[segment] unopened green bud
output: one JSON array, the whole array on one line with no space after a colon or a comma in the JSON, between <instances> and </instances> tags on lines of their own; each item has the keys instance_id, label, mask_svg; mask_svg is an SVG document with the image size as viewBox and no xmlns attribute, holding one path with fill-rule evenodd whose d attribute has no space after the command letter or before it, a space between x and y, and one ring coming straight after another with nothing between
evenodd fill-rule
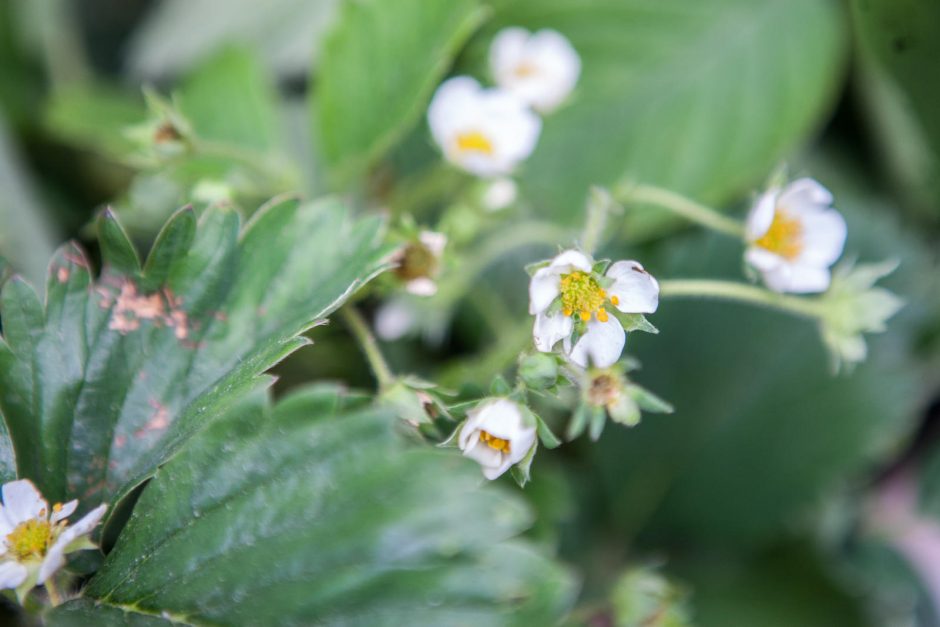
<instances>
[{"instance_id":1,"label":"unopened green bud","mask_svg":"<svg viewBox=\"0 0 940 627\"><path fill-rule=\"evenodd\" d=\"M554 355L543 353L536 353L525 356L521 361L519 367L519 375L528 388L535 390L543 390L554 386L557 382L559 372L557 360Z\"/></svg>"}]
</instances>

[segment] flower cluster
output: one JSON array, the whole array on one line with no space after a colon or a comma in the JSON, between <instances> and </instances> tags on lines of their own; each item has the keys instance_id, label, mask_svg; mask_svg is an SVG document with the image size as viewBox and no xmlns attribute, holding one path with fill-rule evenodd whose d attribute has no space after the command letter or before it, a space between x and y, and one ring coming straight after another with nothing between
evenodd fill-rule
<instances>
[{"instance_id":1,"label":"flower cluster","mask_svg":"<svg viewBox=\"0 0 940 627\"><path fill-rule=\"evenodd\" d=\"M428 120L433 138L448 161L470 173L482 177L496 177L509 174L533 152L542 128L542 120L536 112L547 113L560 105L574 88L580 73L580 59L570 43L559 33L547 29L533 34L521 28L508 28L497 35L490 49L490 65L497 87L484 89L475 79L465 76L454 77L444 82L435 93L428 111ZM503 180L488 204L497 209L515 194L507 191L507 181Z\"/></svg>"},{"instance_id":2,"label":"flower cluster","mask_svg":"<svg viewBox=\"0 0 940 627\"><path fill-rule=\"evenodd\" d=\"M65 563L65 555L75 551L95 548L88 537L107 509L107 505L102 504L69 527L67 518L76 510L79 501L73 500L63 504L56 503L51 509L33 483L24 479L5 483L2 488L2 505L0 511L0 588L15 589L21 601L33 586L45 584Z\"/></svg>"}]
</instances>

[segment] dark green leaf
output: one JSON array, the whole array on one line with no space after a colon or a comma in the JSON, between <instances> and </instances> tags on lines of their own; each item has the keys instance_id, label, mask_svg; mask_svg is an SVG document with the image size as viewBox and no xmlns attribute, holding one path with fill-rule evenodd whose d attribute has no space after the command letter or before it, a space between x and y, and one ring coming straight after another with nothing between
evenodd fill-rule
<instances>
[{"instance_id":1,"label":"dark green leaf","mask_svg":"<svg viewBox=\"0 0 940 627\"><path fill-rule=\"evenodd\" d=\"M51 627L86 627L90 625L97 627L169 627L177 623L168 618L141 612L135 608L101 604L89 599L78 598L67 602L51 610L44 615L45 624Z\"/></svg>"},{"instance_id":2,"label":"dark green leaf","mask_svg":"<svg viewBox=\"0 0 940 627\"><path fill-rule=\"evenodd\" d=\"M408 447L392 432L397 418L378 409L347 409L341 392L320 386L296 393L272 410L260 395L236 408L189 440L147 485L123 534L84 594L108 604L184 616L195 622L250 624L361 624L376 625L511 624L521 625L552 624L571 601L572 583L564 571L532 550L509 539L529 523L529 514L516 498L490 486L481 491L478 467L454 452Z\"/></svg>"},{"instance_id":3,"label":"dark green leaf","mask_svg":"<svg viewBox=\"0 0 940 627\"><path fill-rule=\"evenodd\" d=\"M413 126L423 113L430 95L448 68L456 53L482 20L483 12L476 0L451 0L444 2L433 0L362 0L355 2L343 2L337 22L325 40L319 72L314 79L318 87L314 114L323 153L335 174L342 178L360 172L379 157Z\"/></svg>"},{"instance_id":4,"label":"dark green leaf","mask_svg":"<svg viewBox=\"0 0 940 627\"><path fill-rule=\"evenodd\" d=\"M146 264L143 276L119 271L131 267L119 238L104 244L105 266L100 280L92 284L88 263L74 244L63 248L51 264L45 312L31 289L20 280L9 281L0 297L5 343L0 344L0 405L11 431L21 475L36 480L49 499L81 498L88 508L140 483L214 412L229 405L247 391L270 382L256 377L308 341L299 335L329 313L383 267L384 250L380 244L381 218L350 219L345 208L333 200L309 203L281 199L262 209L240 234L238 214L229 209L216 208L204 214L193 237L188 213L178 213Z\"/></svg>"},{"instance_id":5,"label":"dark green leaf","mask_svg":"<svg viewBox=\"0 0 940 627\"><path fill-rule=\"evenodd\" d=\"M136 277L140 270L140 262L135 249L128 236L114 214L109 208L102 212L97 221L97 232L104 265L115 274L123 274Z\"/></svg>"}]
</instances>

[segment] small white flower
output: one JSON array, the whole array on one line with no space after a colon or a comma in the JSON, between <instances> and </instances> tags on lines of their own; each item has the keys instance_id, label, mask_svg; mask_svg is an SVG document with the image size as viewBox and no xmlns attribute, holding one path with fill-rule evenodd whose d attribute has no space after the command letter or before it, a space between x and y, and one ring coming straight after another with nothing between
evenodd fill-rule
<instances>
[{"instance_id":1,"label":"small white flower","mask_svg":"<svg viewBox=\"0 0 940 627\"><path fill-rule=\"evenodd\" d=\"M495 398L482 403L468 413L468 418L459 432L458 443L464 455L473 459L481 465L484 476L488 479L493 480L524 459L536 442L536 424L530 422L517 403L505 398Z\"/></svg>"},{"instance_id":2,"label":"small white flower","mask_svg":"<svg viewBox=\"0 0 940 627\"><path fill-rule=\"evenodd\" d=\"M545 29L533 34L522 28L508 28L501 31L494 39L490 51L490 66L496 82L502 88L510 91L542 113L549 112L561 104L574 88L578 80L581 67L580 58L568 40L557 31Z\"/></svg>"},{"instance_id":3,"label":"small white flower","mask_svg":"<svg viewBox=\"0 0 940 627\"><path fill-rule=\"evenodd\" d=\"M107 505L103 504L91 511L72 526L68 526L67 517L76 510L78 502L74 500L64 504L56 504L51 509L31 481L23 479L5 483L2 488L2 504L0 513L0 588L16 589L21 601L33 586L43 584L59 569L65 564L65 555L78 550L95 548L87 537L97 524L107 509Z\"/></svg>"},{"instance_id":4,"label":"small white flower","mask_svg":"<svg viewBox=\"0 0 940 627\"><path fill-rule=\"evenodd\" d=\"M826 291L830 283L830 267L841 256L846 238L846 224L840 213L831 208L832 194L814 179L804 178L793 182L782 189L772 188L762 195L749 214L746 226L746 236L749 246L746 252L746 261L761 273L767 286L776 292L811 293Z\"/></svg>"},{"instance_id":5,"label":"small white flower","mask_svg":"<svg viewBox=\"0 0 940 627\"><path fill-rule=\"evenodd\" d=\"M539 351L550 352L559 340L564 340L564 349L573 362L583 367L590 365L602 368L612 365L620 358L625 341L625 331L618 320L609 316L605 307L607 303L624 313L652 313L658 308L659 284L637 261L619 261L611 265L603 277L593 272L593 262L587 255L575 250L567 250L558 255L546 266L536 271L530 282L530 313L536 316L533 332L534 343ZM583 332L577 342L571 347L571 337L577 324L583 326Z\"/></svg>"},{"instance_id":6,"label":"small white flower","mask_svg":"<svg viewBox=\"0 0 940 627\"><path fill-rule=\"evenodd\" d=\"M449 161L475 175L486 177L508 174L534 151L541 129L541 119L526 107L525 103L510 93L500 89L484 89L472 78L463 76L449 79L440 86L434 96L428 110L428 120L433 137Z\"/></svg>"},{"instance_id":7,"label":"small white flower","mask_svg":"<svg viewBox=\"0 0 940 627\"><path fill-rule=\"evenodd\" d=\"M376 333L383 341L395 341L409 334L415 329L417 322L417 314L412 304L403 299L395 299L382 304L376 312L374 323Z\"/></svg>"},{"instance_id":8,"label":"small white flower","mask_svg":"<svg viewBox=\"0 0 940 627\"><path fill-rule=\"evenodd\" d=\"M516 200L518 193L517 185L511 178L505 177L501 177L489 183L482 195L482 203L485 209L492 212L499 211L508 207L513 204Z\"/></svg>"}]
</instances>

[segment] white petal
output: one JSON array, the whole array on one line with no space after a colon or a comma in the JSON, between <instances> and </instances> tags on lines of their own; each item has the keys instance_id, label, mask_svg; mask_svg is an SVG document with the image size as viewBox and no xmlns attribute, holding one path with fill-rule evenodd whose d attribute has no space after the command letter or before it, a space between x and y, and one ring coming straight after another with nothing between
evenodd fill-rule
<instances>
[{"instance_id":1,"label":"white petal","mask_svg":"<svg viewBox=\"0 0 940 627\"><path fill-rule=\"evenodd\" d=\"M626 313L654 313L658 307L659 291L659 285L655 278L646 271L640 263L631 260L615 262L608 270L606 276L614 280L613 285L607 290L610 296L616 296L618 300L617 309Z\"/></svg>"},{"instance_id":2,"label":"white petal","mask_svg":"<svg viewBox=\"0 0 940 627\"><path fill-rule=\"evenodd\" d=\"M489 184L482 197L482 205L489 211L498 211L506 208L514 203L518 194L517 184L511 178L503 177L494 180Z\"/></svg>"},{"instance_id":3,"label":"white petal","mask_svg":"<svg viewBox=\"0 0 940 627\"><path fill-rule=\"evenodd\" d=\"M529 295L530 299L529 314L538 314L545 311L560 294L560 276L562 272L557 268L549 266L540 269L535 272L530 281L529 288Z\"/></svg>"},{"instance_id":4,"label":"white petal","mask_svg":"<svg viewBox=\"0 0 940 627\"><path fill-rule=\"evenodd\" d=\"M436 257L440 257L443 253L447 243L448 239L446 235L442 233L430 231L422 231L419 235L419 241Z\"/></svg>"},{"instance_id":5,"label":"white petal","mask_svg":"<svg viewBox=\"0 0 940 627\"><path fill-rule=\"evenodd\" d=\"M586 272L591 272L593 265L592 260L585 254L577 250L571 249L564 251L551 260L550 267L565 269L564 272L571 272L573 268L579 270Z\"/></svg>"},{"instance_id":6,"label":"white petal","mask_svg":"<svg viewBox=\"0 0 940 627\"><path fill-rule=\"evenodd\" d=\"M89 534L98 523L107 510L107 504L101 504L65 530L60 538L71 531L73 540L79 536Z\"/></svg>"},{"instance_id":7,"label":"white petal","mask_svg":"<svg viewBox=\"0 0 940 627\"><path fill-rule=\"evenodd\" d=\"M785 187L780 195L778 205L785 207L792 208L802 204L811 204L828 206L832 204L833 200L831 192L813 179L809 178L802 178L792 182Z\"/></svg>"},{"instance_id":8,"label":"white petal","mask_svg":"<svg viewBox=\"0 0 940 627\"><path fill-rule=\"evenodd\" d=\"M509 28L500 32L494 40L490 52L490 64L494 78L499 86L509 91L533 107L543 112L551 111L566 98L576 84L580 73L580 58L568 40L555 30L542 30L533 35L521 28Z\"/></svg>"},{"instance_id":9,"label":"white petal","mask_svg":"<svg viewBox=\"0 0 940 627\"><path fill-rule=\"evenodd\" d=\"M605 323L594 319L587 323L587 330L574 346L569 355L571 361L585 368L590 364L596 367L603 368L613 365L621 356L625 342L625 333L619 321L612 317Z\"/></svg>"},{"instance_id":10,"label":"white petal","mask_svg":"<svg viewBox=\"0 0 940 627\"><path fill-rule=\"evenodd\" d=\"M520 409L515 402L502 398L497 398L483 403L471 412L478 428L496 437L512 441L520 434L525 427Z\"/></svg>"},{"instance_id":11,"label":"white petal","mask_svg":"<svg viewBox=\"0 0 940 627\"><path fill-rule=\"evenodd\" d=\"M54 523L67 518L74 512L78 504L78 500L72 500L62 505L58 512L54 510L51 517L51 522Z\"/></svg>"},{"instance_id":12,"label":"white petal","mask_svg":"<svg viewBox=\"0 0 940 627\"><path fill-rule=\"evenodd\" d=\"M515 70L524 53L530 34L526 29L518 27L512 27L501 30L494 38L490 47L490 68L498 83L501 77Z\"/></svg>"},{"instance_id":13,"label":"white petal","mask_svg":"<svg viewBox=\"0 0 940 627\"><path fill-rule=\"evenodd\" d=\"M746 250L745 257L747 263L756 269L764 272L774 270L787 262L784 258L770 251L759 246L751 246Z\"/></svg>"},{"instance_id":14,"label":"white petal","mask_svg":"<svg viewBox=\"0 0 940 627\"><path fill-rule=\"evenodd\" d=\"M28 571L26 567L14 561L8 561L0 563L0 589L14 589L24 582L28 575Z\"/></svg>"},{"instance_id":15,"label":"white petal","mask_svg":"<svg viewBox=\"0 0 940 627\"><path fill-rule=\"evenodd\" d=\"M764 235L772 224L776 209L778 190L773 188L762 194L750 211L746 221L746 236L749 241L757 240Z\"/></svg>"},{"instance_id":16,"label":"white petal","mask_svg":"<svg viewBox=\"0 0 940 627\"><path fill-rule=\"evenodd\" d=\"M765 284L772 290L781 293L817 293L827 290L830 280L830 274L828 269L814 266L802 266L791 263L784 263L776 268L762 273Z\"/></svg>"},{"instance_id":17,"label":"white petal","mask_svg":"<svg viewBox=\"0 0 940 627\"><path fill-rule=\"evenodd\" d=\"M839 212L832 209L828 209L803 218L802 223L802 241L803 249L797 261L801 264L814 265L824 267L830 266L842 255L847 235L847 229L845 221Z\"/></svg>"},{"instance_id":18,"label":"white petal","mask_svg":"<svg viewBox=\"0 0 940 627\"><path fill-rule=\"evenodd\" d=\"M433 279L426 277L419 277L406 282L405 287L406 291L417 296L427 297L435 295L438 288L436 283Z\"/></svg>"},{"instance_id":19,"label":"white petal","mask_svg":"<svg viewBox=\"0 0 940 627\"><path fill-rule=\"evenodd\" d=\"M523 460L535 443L536 439L536 429L534 427L524 430L511 442L511 446L509 460L511 464L516 464Z\"/></svg>"},{"instance_id":20,"label":"white petal","mask_svg":"<svg viewBox=\"0 0 940 627\"><path fill-rule=\"evenodd\" d=\"M512 465L512 463L508 457L505 457L500 465L495 467L482 466L482 470L485 477L489 480L494 480L506 472Z\"/></svg>"},{"instance_id":21,"label":"white petal","mask_svg":"<svg viewBox=\"0 0 940 627\"><path fill-rule=\"evenodd\" d=\"M37 580L37 584L42 584L65 565L64 549L64 545L57 544L50 548L39 568Z\"/></svg>"},{"instance_id":22,"label":"white petal","mask_svg":"<svg viewBox=\"0 0 940 627\"><path fill-rule=\"evenodd\" d=\"M463 451L464 456L474 460L485 468L497 468L505 462L507 457L499 451L481 443L481 444Z\"/></svg>"},{"instance_id":23,"label":"white petal","mask_svg":"<svg viewBox=\"0 0 940 627\"><path fill-rule=\"evenodd\" d=\"M405 300L393 300L380 306L376 313L374 324L376 333L380 338L386 341L394 341L404 336L414 328L417 317L413 308Z\"/></svg>"},{"instance_id":24,"label":"white petal","mask_svg":"<svg viewBox=\"0 0 940 627\"><path fill-rule=\"evenodd\" d=\"M536 315L533 331L533 340L538 351L545 352L550 352L558 341L570 336L574 327L573 319L559 311L551 315L541 313Z\"/></svg>"},{"instance_id":25,"label":"white petal","mask_svg":"<svg viewBox=\"0 0 940 627\"><path fill-rule=\"evenodd\" d=\"M48 504L30 480L23 479L5 483L2 488L3 504L3 511L9 523L14 527L27 520L38 518L44 511L47 516L49 512Z\"/></svg>"},{"instance_id":26,"label":"white petal","mask_svg":"<svg viewBox=\"0 0 940 627\"><path fill-rule=\"evenodd\" d=\"M442 149L446 150L456 131L470 118L474 115L474 106L478 98L481 87L477 81L467 76L459 76L446 81L439 86L432 99L428 111L428 120L434 139Z\"/></svg>"}]
</instances>

